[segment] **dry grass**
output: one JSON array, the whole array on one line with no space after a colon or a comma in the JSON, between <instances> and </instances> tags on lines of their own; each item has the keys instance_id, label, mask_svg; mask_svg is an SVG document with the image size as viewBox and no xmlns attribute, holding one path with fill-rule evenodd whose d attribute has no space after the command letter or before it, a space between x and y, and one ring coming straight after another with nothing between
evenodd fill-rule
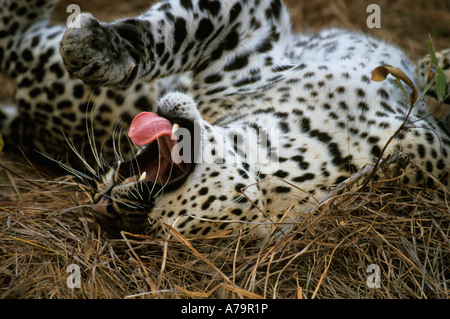
<instances>
[{"instance_id":1,"label":"dry grass","mask_svg":"<svg viewBox=\"0 0 450 319\"><path fill-rule=\"evenodd\" d=\"M158 240L124 233L121 239L109 239L89 216L87 192L68 176L54 178L19 155L5 154L0 157L0 298L323 298L448 298L450 294L450 215L448 199L438 201L428 198L429 191L408 189L395 179L371 180L363 190L356 184L308 214L304 215L297 226L284 236L259 248L249 246L247 235L240 233L223 236L225 240L187 240L167 227L167 238ZM382 30L366 30L365 25L367 1L293 1L288 1L298 30L314 30L329 26L341 26L373 33L398 43L415 59L426 53L427 34L431 33L438 50L450 46L449 22L450 11L445 1L376 1L383 9ZM67 288L67 267L71 264L79 264L81 272L81 289ZM81 5L106 16L116 15L111 7L104 7L104 0L95 0ZM368 265L377 265L381 272L379 288L369 288L366 281L372 273L367 271ZM56 20L64 21L65 13L63 1L56 13ZM120 6L115 3L116 12L127 12L127 1L122 1ZM140 11L140 1L133 1Z\"/></svg>"},{"instance_id":2,"label":"dry grass","mask_svg":"<svg viewBox=\"0 0 450 319\"><path fill-rule=\"evenodd\" d=\"M448 202L432 200L427 195L429 191L407 189L396 179L372 181L360 191L357 183L302 217L297 225L276 241L272 239L263 247L256 248L247 244L248 237L242 233L223 235L223 240L187 240L168 226L166 239L157 239L125 233L121 239L108 239L90 217L86 206L89 202L89 195L68 176L52 179L29 167L25 180L12 163L2 163L16 187L16 194L0 204L0 298L331 298L448 298L450 294L450 216ZM77 263L81 271L81 289L67 288L67 266ZM368 265L376 265L380 271L380 288L369 288L366 281L373 272L367 272ZM31 174L37 178L28 179Z\"/></svg>"}]
</instances>

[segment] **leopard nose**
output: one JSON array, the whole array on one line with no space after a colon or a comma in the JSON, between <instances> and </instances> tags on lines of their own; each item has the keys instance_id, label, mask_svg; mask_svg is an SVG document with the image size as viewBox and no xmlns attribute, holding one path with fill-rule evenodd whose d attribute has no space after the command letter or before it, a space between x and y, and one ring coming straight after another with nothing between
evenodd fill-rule
<instances>
[{"instance_id":1,"label":"leopard nose","mask_svg":"<svg viewBox=\"0 0 450 319\"><path fill-rule=\"evenodd\" d=\"M97 203L92 206L93 211L105 217L112 218L114 217L114 214L108 212L108 208L110 204L111 206L110 200L106 197L101 197L101 198Z\"/></svg>"}]
</instances>

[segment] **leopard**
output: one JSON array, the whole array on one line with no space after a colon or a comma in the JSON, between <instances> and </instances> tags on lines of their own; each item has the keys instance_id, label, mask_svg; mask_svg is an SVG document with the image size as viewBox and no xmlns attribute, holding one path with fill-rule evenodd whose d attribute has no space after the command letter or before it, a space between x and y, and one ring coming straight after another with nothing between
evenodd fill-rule
<instances>
[{"instance_id":1,"label":"leopard","mask_svg":"<svg viewBox=\"0 0 450 319\"><path fill-rule=\"evenodd\" d=\"M133 88L141 83L156 83L169 77L189 75L189 83L183 90L169 89L159 95L147 109L138 111L130 122L126 138L134 147L128 157L117 154L96 161L97 169L85 159L87 173L74 172L92 191L92 214L104 228L112 232L123 231L164 237L168 228L188 238L208 238L242 229L260 242L284 225L295 223L298 216L317 203L333 185L339 184L366 166L399 150L413 160L420 169L409 167L403 174L403 182L413 186L422 185L443 196L448 196L450 136L446 112L438 115L428 100L437 100L436 88L430 89L426 97L412 108L393 77L381 82L371 81L371 72L380 65L390 65L402 70L421 90L425 88L430 67L430 56L414 64L401 49L386 41L355 31L336 28L302 34L294 33L288 10L281 0L164 0L153 5L141 15L103 23L88 13L79 15L79 27L65 29L59 36L59 50L52 52L67 73L67 81L102 90L118 90L133 99L142 92ZM439 64L449 79L448 50L439 54ZM450 88L447 81L445 104L438 100L438 109L445 108ZM102 121L93 121L92 126L103 128Z\"/></svg>"},{"instance_id":2,"label":"leopard","mask_svg":"<svg viewBox=\"0 0 450 319\"><path fill-rule=\"evenodd\" d=\"M53 159L70 163L72 167L85 168L85 160L91 162L98 152L105 158L134 153L130 150L131 144L116 145L113 141L125 138L127 129L133 118L141 111L152 109L155 102L165 90L182 89L188 77L169 77L153 83L138 81L126 89L96 87L87 85L82 81L72 76L65 70L59 50L59 45L67 26L50 22L50 15L58 1L54 0L2 0L0 8L0 70L14 86L12 101L3 98L0 104L0 131L7 147L17 145L37 161ZM102 151L91 152L94 144ZM76 156L75 149L81 156Z\"/></svg>"}]
</instances>

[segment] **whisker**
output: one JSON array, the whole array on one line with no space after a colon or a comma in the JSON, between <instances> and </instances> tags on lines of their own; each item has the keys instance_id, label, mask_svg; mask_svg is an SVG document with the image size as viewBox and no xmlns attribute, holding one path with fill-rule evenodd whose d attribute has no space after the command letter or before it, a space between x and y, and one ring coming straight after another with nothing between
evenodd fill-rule
<instances>
[{"instance_id":1,"label":"whisker","mask_svg":"<svg viewBox=\"0 0 450 319\"><path fill-rule=\"evenodd\" d=\"M136 146L127 135L123 135L123 124L125 116L124 114L119 120L114 127L112 138L113 140L113 146L114 154L116 158L116 160L119 160L124 161L125 158L123 153L122 152L123 148L121 147L122 143L122 136L126 136L128 142L131 147L129 148L132 152L131 156L134 157L139 149ZM128 156L131 154L125 154Z\"/></svg>"},{"instance_id":2,"label":"whisker","mask_svg":"<svg viewBox=\"0 0 450 319\"><path fill-rule=\"evenodd\" d=\"M64 137L67 143L74 154L80 159L82 163L89 172L95 176L98 176L97 172L89 165L85 159L78 151L75 147L72 141L67 138L64 132L64 131L61 130ZM50 159L64 165L69 167L69 166L62 163L49 157L44 154L41 153L41 154Z\"/></svg>"},{"instance_id":3,"label":"whisker","mask_svg":"<svg viewBox=\"0 0 450 319\"><path fill-rule=\"evenodd\" d=\"M95 100L92 104L91 112L90 117L91 126L89 128L88 121L88 107L86 110L86 128L87 136L90 146L92 154L99 168L103 166L101 162L98 154L95 140L94 127L94 118ZM91 103L92 98L94 89L93 89L88 99L87 106Z\"/></svg>"},{"instance_id":4,"label":"whisker","mask_svg":"<svg viewBox=\"0 0 450 319\"><path fill-rule=\"evenodd\" d=\"M72 212L74 210L82 208L91 208L92 206L93 205L86 204L84 205L79 205L64 209L58 212L54 212L58 215L59 215Z\"/></svg>"},{"instance_id":5,"label":"whisker","mask_svg":"<svg viewBox=\"0 0 450 319\"><path fill-rule=\"evenodd\" d=\"M113 133L112 136L112 142L114 154L116 161L124 161L124 160L121 149L121 139L122 129L121 125L120 125L123 120L123 118L122 117L114 127Z\"/></svg>"},{"instance_id":6,"label":"whisker","mask_svg":"<svg viewBox=\"0 0 450 319\"><path fill-rule=\"evenodd\" d=\"M133 203L133 205L122 200L118 198L113 198L112 196L105 193L103 193L102 196L103 197L108 199L111 200L111 203L107 205L112 205L113 202L119 203L132 209L143 209L146 207L136 204L137 203ZM92 207L92 205L89 206Z\"/></svg>"},{"instance_id":7,"label":"whisker","mask_svg":"<svg viewBox=\"0 0 450 319\"><path fill-rule=\"evenodd\" d=\"M174 163L172 163L170 168L169 175L169 176L166 182L156 194L155 196L157 196L162 192L169 182L171 174L172 174Z\"/></svg>"},{"instance_id":8,"label":"whisker","mask_svg":"<svg viewBox=\"0 0 450 319\"><path fill-rule=\"evenodd\" d=\"M103 167L108 165L108 161L106 160L105 159L103 155L104 154L103 151L104 148L106 143L106 141L105 139L102 143L101 148L100 146L100 151L96 153L100 162L99 168Z\"/></svg>"},{"instance_id":9,"label":"whisker","mask_svg":"<svg viewBox=\"0 0 450 319\"><path fill-rule=\"evenodd\" d=\"M70 166L52 158L49 156L41 152L36 152L39 153L41 155L54 162L61 166L63 169L76 176L83 180L87 180L91 181L94 179L93 178L81 172Z\"/></svg>"}]
</instances>

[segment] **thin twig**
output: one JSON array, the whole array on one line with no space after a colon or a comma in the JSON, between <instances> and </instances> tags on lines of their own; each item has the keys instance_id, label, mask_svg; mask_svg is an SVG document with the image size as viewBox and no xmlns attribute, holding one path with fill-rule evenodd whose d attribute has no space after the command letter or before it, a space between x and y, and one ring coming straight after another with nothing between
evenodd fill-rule
<instances>
[{"instance_id":1,"label":"thin twig","mask_svg":"<svg viewBox=\"0 0 450 319\"><path fill-rule=\"evenodd\" d=\"M306 215L311 213L323 205L335 199L339 192L348 187L353 185L358 182L361 178L366 177L368 181L371 175L372 177L378 164L368 164L360 171L354 174L339 184L331 191L326 195L319 200L316 204L305 212L305 216ZM385 159L380 160L379 168L383 168L397 161L403 154L397 149L393 154ZM274 236L275 242L279 240L292 229L293 225L292 224L285 227ZM298 224L300 221L300 216L295 220Z\"/></svg>"}]
</instances>

